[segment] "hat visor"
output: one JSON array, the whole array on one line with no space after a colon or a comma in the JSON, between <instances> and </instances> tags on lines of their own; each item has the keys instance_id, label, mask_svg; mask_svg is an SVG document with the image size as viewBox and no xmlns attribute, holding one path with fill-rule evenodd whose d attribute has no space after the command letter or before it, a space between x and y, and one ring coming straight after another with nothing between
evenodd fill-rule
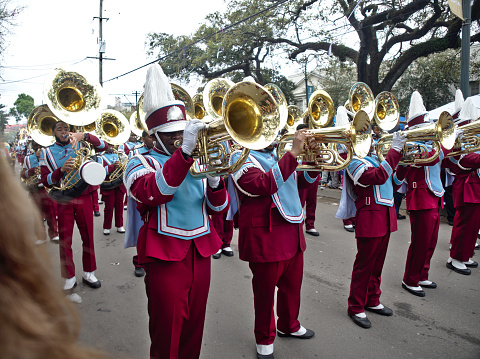
<instances>
[{"instance_id":1,"label":"hat visor","mask_svg":"<svg viewBox=\"0 0 480 359\"><path fill-rule=\"evenodd\" d=\"M168 122L159 126L155 127L150 130L149 131L150 135L156 132L171 132L184 131L187 121L183 120L178 120L180 121L174 121Z\"/></svg>"}]
</instances>

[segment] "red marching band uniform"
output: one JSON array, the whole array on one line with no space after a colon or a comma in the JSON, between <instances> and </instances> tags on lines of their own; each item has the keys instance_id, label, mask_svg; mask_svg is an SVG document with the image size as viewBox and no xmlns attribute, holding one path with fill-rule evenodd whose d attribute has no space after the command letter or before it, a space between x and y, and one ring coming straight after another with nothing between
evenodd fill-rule
<instances>
[{"instance_id":1,"label":"red marching band uniform","mask_svg":"<svg viewBox=\"0 0 480 359\"><path fill-rule=\"evenodd\" d=\"M64 289L67 290L71 289L76 285L75 274L75 266L73 261L72 242L73 229L76 221L81 236L83 252L82 257L84 275L83 280L86 284L95 288L100 287L100 283L92 273L97 269L94 246L93 217L92 191L96 187L88 186L81 195L70 200L57 202L57 211L59 227L59 246L60 252L61 274L63 278L67 279ZM75 158L76 156L70 143L61 143L57 141L54 145L44 148L40 157L41 175L41 180L44 186L50 188L54 185L58 184L65 174L60 169L69 158ZM98 150L105 150L108 146L101 140L90 134L86 140ZM77 142L77 149L82 145Z\"/></svg>"},{"instance_id":2,"label":"red marching band uniform","mask_svg":"<svg viewBox=\"0 0 480 359\"><path fill-rule=\"evenodd\" d=\"M57 241L59 240L58 233L57 210L56 202L49 197L43 185L39 179L35 188L29 188L29 192L38 208L46 219L48 229L48 233L50 240ZM26 157L25 156L23 168L20 174L21 178L25 180L37 175L37 171L39 168L39 161L35 153L33 153Z\"/></svg>"}]
</instances>

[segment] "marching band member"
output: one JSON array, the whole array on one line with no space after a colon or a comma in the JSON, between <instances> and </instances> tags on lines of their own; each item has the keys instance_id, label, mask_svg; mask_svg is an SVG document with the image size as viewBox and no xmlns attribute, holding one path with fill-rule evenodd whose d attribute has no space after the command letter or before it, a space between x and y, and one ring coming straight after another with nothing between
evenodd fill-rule
<instances>
[{"instance_id":1,"label":"marching band member","mask_svg":"<svg viewBox=\"0 0 480 359\"><path fill-rule=\"evenodd\" d=\"M137 146L142 145L142 143L138 141L136 136L132 131L128 140L128 141L118 147L118 152L123 153L128 156L130 152L131 151Z\"/></svg>"},{"instance_id":2,"label":"marching band member","mask_svg":"<svg viewBox=\"0 0 480 359\"><path fill-rule=\"evenodd\" d=\"M143 223L141 216L136 207L136 200L127 195L127 199L130 204L127 208L127 226L125 235L124 246L125 249L131 247L136 247L138 238L138 234ZM141 139L142 139L143 145L135 147L129 154L129 158L136 156L143 156L148 154L154 145L154 139L145 131L143 131ZM136 277L141 277L145 275L144 267L139 264L138 258L138 254L133 256L134 273Z\"/></svg>"},{"instance_id":3,"label":"marching band member","mask_svg":"<svg viewBox=\"0 0 480 359\"><path fill-rule=\"evenodd\" d=\"M89 186L81 195L69 201L57 202L57 211L59 227L59 242L61 269L61 274L66 280L63 290L68 291L76 287L75 268L73 260L72 243L73 228L76 221L82 240L83 246L83 282L93 288L98 288L102 285L95 275L96 265L94 246L93 221L91 186ZM72 133L68 124L62 121L58 121L52 127L56 142L52 145L43 149L40 157L41 175L41 180L44 186L49 188L59 183L67 171L74 169L75 150L79 149L82 145L79 141L83 140L91 144L98 150L105 150L107 146L103 141L91 134L78 132Z\"/></svg>"},{"instance_id":4,"label":"marching band member","mask_svg":"<svg viewBox=\"0 0 480 359\"><path fill-rule=\"evenodd\" d=\"M123 182L120 185L114 188L106 188L101 185L100 190L104 203L104 210L103 233L105 235L109 235L112 224L113 213L115 212L115 226L118 233L125 233L125 229L123 225L123 213L124 197L126 191ZM105 181L110 181L110 176L117 168L121 166L119 155L113 151L111 144L108 144L108 149L97 157L97 161L104 166L107 175Z\"/></svg>"},{"instance_id":5,"label":"marching band member","mask_svg":"<svg viewBox=\"0 0 480 359\"><path fill-rule=\"evenodd\" d=\"M48 230L49 239L56 242L59 240L56 207L56 202L54 201L48 196L42 183L39 182L34 188L29 188L30 193L40 212L44 215L47 222ZM37 175L37 170L39 167L39 160L41 153L41 146L33 140L32 143L32 147L33 153L26 157L25 158L23 168L20 175L25 180Z\"/></svg>"},{"instance_id":6,"label":"marching band member","mask_svg":"<svg viewBox=\"0 0 480 359\"><path fill-rule=\"evenodd\" d=\"M479 153L470 153L465 155L450 157L441 164L455 174L455 178L453 184L453 197L454 205L456 210L453 222L453 227L451 235L451 242L450 256L446 264L447 268L464 275L470 275L472 271L468 268L478 268L478 263L471 259L476 242L478 232L480 229L480 157ZM460 133L464 131L460 128L469 123L478 119L477 109L469 97L465 102L461 110L459 118L454 122L458 125Z\"/></svg>"},{"instance_id":7,"label":"marching band member","mask_svg":"<svg viewBox=\"0 0 480 359\"><path fill-rule=\"evenodd\" d=\"M255 334L257 358L273 358L275 331L274 306L275 288L278 287L277 298L277 329L279 337L287 337L309 339L314 336L314 332L301 326L298 318L300 307L300 296L303 273L303 256L306 246L303 230L304 213L298 193L296 168L298 164L297 157L303 150L306 139L310 148L318 148L311 134L304 129L295 133L291 150L278 160L273 144L260 151L251 151L247 160L241 168L232 175L239 198L238 220L239 230L238 243L240 259L248 262L253 275L252 284L254 296L255 324ZM302 188L307 187L315 181L317 173L312 174L300 172L298 176L298 186ZM236 161L239 151L232 153L231 162Z\"/></svg>"},{"instance_id":8,"label":"marching band member","mask_svg":"<svg viewBox=\"0 0 480 359\"><path fill-rule=\"evenodd\" d=\"M191 155L197 143L197 134L205 125L199 120L186 121L185 107L181 101L176 101L167 78L157 63L148 68L143 107L146 114L146 122L149 132L156 136L156 144L147 156L134 156L128 163L125 177L127 192L138 201L137 206L145 223L142 227L138 236L137 249L140 263L146 270L145 284L148 299L149 329L151 341L150 358L198 358L200 354L211 272L211 256L221 247L221 241L213 228L208 213L222 213L228 210L229 204L228 194L221 178L208 176L206 180L195 179L188 172L194 161ZM174 145L177 141L183 142L179 149Z\"/></svg>"},{"instance_id":9,"label":"marching band member","mask_svg":"<svg viewBox=\"0 0 480 359\"><path fill-rule=\"evenodd\" d=\"M399 176L404 175L408 188L406 196L406 202L411 228L411 241L408 251L402 284L403 288L412 294L421 297L426 296L422 288L437 288L436 283L429 280L429 274L430 262L437 244L440 215L439 200L443 197L444 189L440 179L441 163L446 151L442 146L441 152L436 160L423 165L402 167L398 169ZM409 116L407 120L406 131L430 124L428 113L425 108L420 93L413 91L409 109ZM434 150L430 150L428 157L434 155Z\"/></svg>"},{"instance_id":10,"label":"marching band member","mask_svg":"<svg viewBox=\"0 0 480 359\"><path fill-rule=\"evenodd\" d=\"M365 309L380 315L391 316L394 311L380 303L381 288L380 290L381 277L391 232L397 231L397 222L393 196L394 188L399 187L403 181L393 172L402 156L401 152L406 141L406 137L397 132L393 137L392 143L384 161L380 162L377 156L371 152L368 156L362 159L354 156L347 168L343 186L340 206L336 218L347 219L355 216L355 234L357 246L357 254L355 258L351 277L350 292L348 299L348 314L355 324L363 328L371 328L371 323L365 313ZM338 111L337 120L341 115L344 111ZM340 120L345 122L345 118Z\"/></svg>"}]
</instances>

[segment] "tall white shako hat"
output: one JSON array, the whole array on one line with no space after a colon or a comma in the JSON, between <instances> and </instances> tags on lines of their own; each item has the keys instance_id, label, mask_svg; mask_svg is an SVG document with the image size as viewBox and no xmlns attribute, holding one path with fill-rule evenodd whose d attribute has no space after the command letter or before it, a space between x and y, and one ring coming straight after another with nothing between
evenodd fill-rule
<instances>
[{"instance_id":1,"label":"tall white shako hat","mask_svg":"<svg viewBox=\"0 0 480 359\"><path fill-rule=\"evenodd\" d=\"M423 99L418 91L414 91L411 96L411 98L408 115L407 122L405 129L411 129L420 127L426 125L430 124L429 113L426 109L423 103Z\"/></svg>"},{"instance_id":2,"label":"tall white shako hat","mask_svg":"<svg viewBox=\"0 0 480 359\"><path fill-rule=\"evenodd\" d=\"M149 67L147 73L144 88L144 92L143 109L145 113L145 120L150 136L156 132L170 132L183 131L187 122L185 110L185 106L183 102L175 99L170 83L159 64L154 64Z\"/></svg>"},{"instance_id":3,"label":"tall white shako hat","mask_svg":"<svg viewBox=\"0 0 480 359\"><path fill-rule=\"evenodd\" d=\"M474 103L472 99L472 98L469 97L464 103L462 107L459 115L457 119L454 120L454 123L460 127L464 126L465 125L478 120L479 116L477 108Z\"/></svg>"},{"instance_id":4,"label":"tall white shako hat","mask_svg":"<svg viewBox=\"0 0 480 359\"><path fill-rule=\"evenodd\" d=\"M456 90L455 99L455 109L453 113L452 114L452 119L455 120L459 117L462 107L463 106L465 101L464 100L462 91L459 89Z\"/></svg>"}]
</instances>

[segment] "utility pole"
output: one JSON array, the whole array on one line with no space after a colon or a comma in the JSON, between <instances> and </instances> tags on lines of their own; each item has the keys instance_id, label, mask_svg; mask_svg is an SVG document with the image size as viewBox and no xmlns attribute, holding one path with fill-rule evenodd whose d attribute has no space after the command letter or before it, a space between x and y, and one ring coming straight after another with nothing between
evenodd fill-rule
<instances>
[{"instance_id":1,"label":"utility pole","mask_svg":"<svg viewBox=\"0 0 480 359\"><path fill-rule=\"evenodd\" d=\"M94 17L94 19L98 18L99 20L99 35L98 39L99 47L99 56L97 57L88 57L86 58L97 59L99 60L99 82L102 87L103 85L103 60L116 60L114 59L108 58L104 58L103 55L105 52L105 41L103 41L103 22L101 21L106 20L107 22L110 18L104 18L102 17L103 9L103 0L100 0L100 2L99 17Z\"/></svg>"},{"instance_id":2,"label":"utility pole","mask_svg":"<svg viewBox=\"0 0 480 359\"><path fill-rule=\"evenodd\" d=\"M466 98L470 96L469 87L469 72L470 50L470 37L471 15L471 5L470 0L462 0L463 16L464 20L462 24L461 54L461 71L460 88L463 94L464 98Z\"/></svg>"}]
</instances>

